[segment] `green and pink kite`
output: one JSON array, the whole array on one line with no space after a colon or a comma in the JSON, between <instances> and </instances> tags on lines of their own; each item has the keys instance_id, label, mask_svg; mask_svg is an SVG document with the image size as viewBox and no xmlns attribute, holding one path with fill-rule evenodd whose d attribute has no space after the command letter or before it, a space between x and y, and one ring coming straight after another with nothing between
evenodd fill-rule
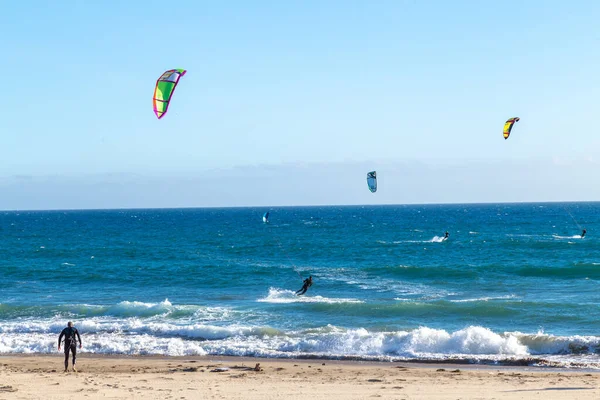
<instances>
[{"instance_id":1,"label":"green and pink kite","mask_svg":"<svg viewBox=\"0 0 600 400\"><path fill-rule=\"evenodd\" d=\"M153 102L154 112L159 120L167 113L167 111L174 91L181 77L185 75L186 70L182 69L173 69L165 72L157 80L153 98Z\"/></svg>"}]
</instances>

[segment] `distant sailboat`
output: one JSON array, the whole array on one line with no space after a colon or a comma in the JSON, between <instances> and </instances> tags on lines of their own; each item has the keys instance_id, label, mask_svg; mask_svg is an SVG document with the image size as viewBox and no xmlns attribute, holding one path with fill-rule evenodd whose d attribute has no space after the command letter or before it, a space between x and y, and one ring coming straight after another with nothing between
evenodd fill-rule
<instances>
[{"instance_id":1,"label":"distant sailboat","mask_svg":"<svg viewBox=\"0 0 600 400\"><path fill-rule=\"evenodd\" d=\"M266 212L263 216L263 221L264 223L268 223L269 222L268 218L269 220L269 212Z\"/></svg>"}]
</instances>

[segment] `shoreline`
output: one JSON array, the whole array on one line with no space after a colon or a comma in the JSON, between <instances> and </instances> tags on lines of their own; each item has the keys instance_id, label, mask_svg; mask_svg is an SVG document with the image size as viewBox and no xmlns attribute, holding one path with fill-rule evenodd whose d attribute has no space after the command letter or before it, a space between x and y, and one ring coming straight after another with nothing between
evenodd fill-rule
<instances>
[{"instance_id":1,"label":"shoreline","mask_svg":"<svg viewBox=\"0 0 600 400\"><path fill-rule=\"evenodd\" d=\"M194 399L201 398L257 400L306 396L312 399L343 400L375 397L395 399L463 399L467 398L490 399L563 399L567 393L581 399L600 399L600 371L590 371L535 367L498 366L465 364L446 364L333 360L280 359L224 356L130 356L81 354L77 359L78 372L63 373L63 352L50 355L29 354L15 355L0 355L0 398L51 399L67 399L83 395L92 398L126 398Z\"/></svg>"},{"instance_id":2,"label":"shoreline","mask_svg":"<svg viewBox=\"0 0 600 400\"><path fill-rule=\"evenodd\" d=\"M492 369L496 368L507 369L537 371L552 371L589 372L600 373L600 369L573 362L570 367L558 362L549 361L539 357L530 357L498 361L490 359L471 360L467 359L424 359L390 360L364 359L357 357L310 357L274 357L223 355L202 355L176 356L153 354L138 354L134 355L120 354L87 353L78 349L77 360L81 358L115 360L125 359L130 360L185 360L223 362L251 362L255 360L259 362L317 363L324 362L332 364L353 365L366 365L379 366L405 364L415 368L453 367L467 369ZM60 352L48 353L0 353L0 360L14 358L33 358L38 357L43 358L48 357L53 358L64 353ZM541 362L541 365L534 365Z\"/></svg>"}]
</instances>

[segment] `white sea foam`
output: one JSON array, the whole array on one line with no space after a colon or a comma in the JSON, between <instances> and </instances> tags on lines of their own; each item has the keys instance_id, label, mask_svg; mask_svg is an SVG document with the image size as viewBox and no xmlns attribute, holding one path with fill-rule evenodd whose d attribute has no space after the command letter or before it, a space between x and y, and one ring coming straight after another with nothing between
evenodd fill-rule
<instances>
[{"instance_id":1,"label":"white sea foam","mask_svg":"<svg viewBox=\"0 0 600 400\"><path fill-rule=\"evenodd\" d=\"M390 241L376 240L376 242L381 244L388 245L394 244L411 243L439 243L443 242L448 238L446 238L442 236L435 236L431 239L427 240L400 240Z\"/></svg>"},{"instance_id":2,"label":"white sea foam","mask_svg":"<svg viewBox=\"0 0 600 400\"><path fill-rule=\"evenodd\" d=\"M445 331L423 327L406 334L406 340L403 340L404 351L415 356L440 355L458 354L471 355L510 355L523 356L528 354L527 347L519 343L518 339L512 335L499 335L486 328L473 326L451 333Z\"/></svg>"},{"instance_id":3,"label":"white sea foam","mask_svg":"<svg viewBox=\"0 0 600 400\"><path fill-rule=\"evenodd\" d=\"M330 325L317 328L293 331L283 331L264 326L234 325L222 326L177 322L159 321L130 318L120 320L102 317L76 322L81 333L85 352L104 354L155 354L175 356L212 354L221 355L281 357L355 357L365 359L391 360L398 359L430 359L513 360L535 356L563 363L585 359L585 367L600 367L600 358L597 353L600 342L600 337L591 336L558 337L542 333L528 334L517 332L496 333L484 327L472 326L453 332L425 327L409 331L384 332L367 330L363 328L347 329ZM0 353L55 353L57 335L64 326L64 321L56 319L3 323L0 338Z\"/></svg>"},{"instance_id":4,"label":"white sea foam","mask_svg":"<svg viewBox=\"0 0 600 400\"><path fill-rule=\"evenodd\" d=\"M484 301L497 300L504 300L513 299L517 297L518 296L512 295L508 295L504 296L490 297L485 297L468 299L464 299L450 300L450 301L455 303L472 302Z\"/></svg>"},{"instance_id":5,"label":"white sea foam","mask_svg":"<svg viewBox=\"0 0 600 400\"><path fill-rule=\"evenodd\" d=\"M275 288L270 288L267 296L257 300L258 302L277 303L327 303L331 304L340 303L362 303L362 301L357 299L339 298L330 298L319 296L304 295L300 296L296 295L294 291Z\"/></svg>"},{"instance_id":6,"label":"white sea foam","mask_svg":"<svg viewBox=\"0 0 600 400\"><path fill-rule=\"evenodd\" d=\"M582 239L581 235L564 236L556 235L552 235L553 238L558 239Z\"/></svg>"},{"instance_id":7,"label":"white sea foam","mask_svg":"<svg viewBox=\"0 0 600 400\"><path fill-rule=\"evenodd\" d=\"M194 341L187 341L180 338L161 338L148 335L142 335L131 337L115 334L108 334L104 335L83 335L83 352L101 354L115 354L142 355L146 354L180 356L185 355L206 355L205 351L199 343ZM52 353L56 351L57 337L38 334L25 335L21 334L17 336L7 335L0 338L0 353Z\"/></svg>"},{"instance_id":8,"label":"white sea foam","mask_svg":"<svg viewBox=\"0 0 600 400\"><path fill-rule=\"evenodd\" d=\"M440 243L445 241L447 239L444 237L435 236L430 240L428 242L436 243Z\"/></svg>"},{"instance_id":9,"label":"white sea foam","mask_svg":"<svg viewBox=\"0 0 600 400\"><path fill-rule=\"evenodd\" d=\"M338 270L334 273L319 273L320 280L325 279L330 281L341 282L348 285L358 286L362 290L372 290L380 293L389 292L399 296L418 296L424 298L436 298L448 296L450 293L442 289L434 288L424 284L411 282L405 282L394 279L382 278L378 276L368 274L362 271L355 272L350 276L343 274ZM411 266L397 265L396 268L409 268Z\"/></svg>"},{"instance_id":10,"label":"white sea foam","mask_svg":"<svg viewBox=\"0 0 600 400\"><path fill-rule=\"evenodd\" d=\"M80 319L86 322L98 319L109 320L150 319L161 320L177 318L188 322L193 321L205 323L236 321L244 320L246 318L255 319L261 315L259 311L252 312L236 310L232 308L222 307L208 307L196 305L174 305L167 299L161 302L155 303L132 301L125 301L112 305L98 305L82 304L62 305L58 306L56 317L62 325L65 319ZM0 333L5 332L12 326L21 324L25 326L38 320L23 314L20 318L0 323Z\"/></svg>"}]
</instances>

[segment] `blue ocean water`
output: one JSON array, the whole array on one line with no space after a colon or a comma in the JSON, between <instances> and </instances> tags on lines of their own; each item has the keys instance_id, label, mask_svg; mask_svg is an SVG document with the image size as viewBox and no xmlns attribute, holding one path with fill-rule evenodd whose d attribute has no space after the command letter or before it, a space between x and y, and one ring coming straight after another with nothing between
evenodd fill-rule
<instances>
[{"instance_id":1,"label":"blue ocean water","mask_svg":"<svg viewBox=\"0 0 600 400\"><path fill-rule=\"evenodd\" d=\"M442 360L492 362L526 362L530 364L600 367L600 203L544 203L532 204L437 205L137 210L2 212L0 220L0 353L54 353L57 335L70 319L82 332L85 352L110 354L227 355L282 357L319 357L388 360ZM304 297L293 294L310 274L315 282ZM262 223L262 214L270 210L270 224ZM588 233L584 239L579 236L584 227ZM441 240L446 230L450 239Z\"/></svg>"}]
</instances>

